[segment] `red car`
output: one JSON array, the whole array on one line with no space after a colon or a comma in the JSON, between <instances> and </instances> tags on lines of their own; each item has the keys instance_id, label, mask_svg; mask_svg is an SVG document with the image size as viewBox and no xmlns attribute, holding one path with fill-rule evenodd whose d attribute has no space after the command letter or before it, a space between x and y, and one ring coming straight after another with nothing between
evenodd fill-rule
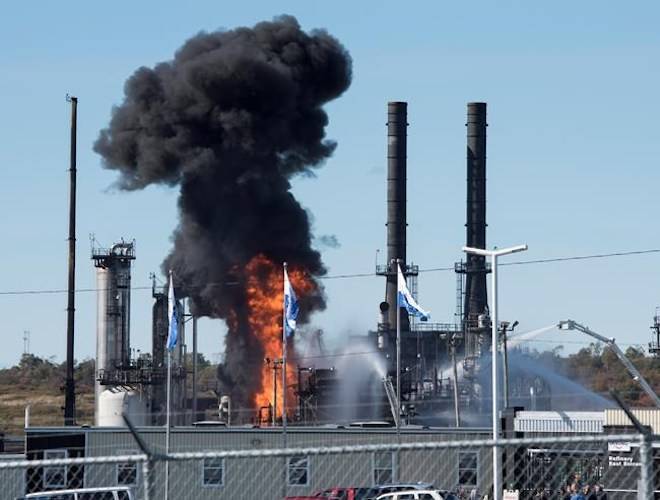
<instances>
[{"instance_id":1,"label":"red car","mask_svg":"<svg viewBox=\"0 0 660 500\"><path fill-rule=\"evenodd\" d=\"M366 493L370 491L370 488L360 487L359 488L353 487L347 488L331 488L318 492L311 496L289 496L284 500L318 500L321 498L332 500L361 500Z\"/></svg>"}]
</instances>

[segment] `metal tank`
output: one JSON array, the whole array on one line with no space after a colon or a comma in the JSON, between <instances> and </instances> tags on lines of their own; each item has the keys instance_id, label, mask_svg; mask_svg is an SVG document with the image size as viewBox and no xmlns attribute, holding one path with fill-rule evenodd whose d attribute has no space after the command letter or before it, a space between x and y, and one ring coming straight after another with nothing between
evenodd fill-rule
<instances>
[{"instance_id":1,"label":"metal tank","mask_svg":"<svg viewBox=\"0 0 660 500\"><path fill-rule=\"evenodd\" d=\"M115 388L102 390L99 395L99 412L96 416L96 426L105 427L125 427L123 415L127 416L133 425L140 426L149 425L148 412L144 397L140 393L130 389L118 387L113 387Z\"/></svg>"}]
</instances>

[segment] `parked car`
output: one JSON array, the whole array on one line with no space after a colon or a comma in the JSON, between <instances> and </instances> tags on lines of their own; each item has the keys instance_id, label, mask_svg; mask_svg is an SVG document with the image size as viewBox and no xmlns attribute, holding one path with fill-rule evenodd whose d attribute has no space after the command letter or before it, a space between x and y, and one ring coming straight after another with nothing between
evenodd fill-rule
<instances>
[{"instance_id":1,"label":"parked car","mask_svg":"<svg viewBox=\"0 0 660 500\"><path fill-rule=\"evenodd\" d=\"M289 496L285 497L285 500L318 500L319 498L317 494L313 494L315 495L307 496Z\"/></svg>"},{"instance_id":2,"label":"parked car","mask_svg":"<svg viewBox=\"0 0 660 500\"><path fill-rule=\"evenodd\" d=\"M369 490L361 500L376 500L380 495L388 493L405 491L416 490L428 490L434 488L433 484L425 483L410 483L406 484L392 484L375 486L369 489Z\"/></svg>"},{"instance_id":3,"label":"parked car","mask_svg":"<svg viewBox=\"0 0 660 500\"><path fill-rule=\"evenodd\" d=\"M316 496L323 498L343 500L363 500L371 488L367 487L351 487L349 488L331 488L318 493Z\"/></svg>"},{"instance_id":4,"label":"parked car","mask_svg":"<svg viewBox=\"0 0 660 500\"><path fill-rule=\"evenodd\" d=\"M106 488L85 488L79 489L57 490L27 494L27 495L16 500L133 500L134 498L129 487L108 487Z\"/></svg>"},{"instance_id":5,"label":"parked car","mask_svg":"<svg viewBox=\"0 0 660 500\"><path fill-rule=\"evenodd\" d=\"M392 492L383 494L377 497L377 500L448 500L442 493L447 493L440 490L405 490L407 491Z\"/></svg>"},{"instance_id":6,"label":"parked car","mask_svg":"<svg viewBox=\"0 0 660 500\"><path fill-rule=\"evenodd\" d=\"M330 488L316 493L310 496L289 496L284 500L318 500L322 498L330 500L364 500L367 493L371 491L372 488L368 487L339 487L335 488Z\"/></svg>"}]
</instances>

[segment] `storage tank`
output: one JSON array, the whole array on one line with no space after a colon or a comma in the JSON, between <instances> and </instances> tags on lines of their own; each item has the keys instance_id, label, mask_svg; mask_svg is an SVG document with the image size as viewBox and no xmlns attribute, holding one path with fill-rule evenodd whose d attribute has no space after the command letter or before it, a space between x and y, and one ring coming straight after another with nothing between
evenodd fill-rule
<instances>
[{"instance_id":1,"label":"storage tank","mask_svg":"<svg viewBox=\"0 0 660 500\"><path fill-rule=\"evenodd\" d=\"M125 427L125 423L123 419L123 415L127 416L133 425L140 426L148 425L148 418L147 406L143 398L138 392L126 388L114 387L116 388L101 390L97 403L96 426L111 427Z\"/></svg>"}]
</instances>

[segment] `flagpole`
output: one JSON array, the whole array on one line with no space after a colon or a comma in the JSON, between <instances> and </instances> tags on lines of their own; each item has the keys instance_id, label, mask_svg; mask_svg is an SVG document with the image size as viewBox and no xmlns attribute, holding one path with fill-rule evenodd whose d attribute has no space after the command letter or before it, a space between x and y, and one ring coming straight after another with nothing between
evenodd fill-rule
<instances>
[{"instance_id":1,"label":"flagpole","mask_svg":"<svg viewBox=\"0 0 660 500\"><path fill-rule=\"evenodd\" d=\"M400 427L401 403L401 369L400 365L401 361L401 342L400 319L400 315L399 294L398 290L400 290L399 275L400 277L399 268L399 259L396 260L397 274L397 293L396 308L397 312L396 317L396 359L397 381L397 407L398 417L396 421L397 427L398 431Z\"/></svg>"},{"instance_id":2,"label":"flagpole","mask_svg":"<svg viewBox=\"0 0 660 500\"><path fill-rule=\"evenodd\" d=\"M286 308L283 307L282 326L283 340L282 344L283 348L282 359L282 386L283 390L282 403L282 422L285 442L284 443L286 448L286 429L287 425L286 410L286 401L287 383L286 378L287 356L287 346L286 323ZM283 262L284 274L287 270L287 263Z\"/></svg>"},{"instance_id":3,"label":"flagpole","mask_svg":"<svg viewBox=\"0 0 660 500\"><path fill-rule=\"evenodd\" d=\"M165 450L166 456L169 452L170 438L170 423L171 377L171 359L172 355L170 349L167 349L168 353L167 358L167 379L166 412L166 431ZM165 500L168 500L169 488L169 460L165 460Z\"/></svg>"},{"instance_id":4,"label":"flagpole","mask_svg":"<svg viewBox=\"0 0 660 500\"><path fill-rule=\"evenodd\" d=\"M166 456L169 452L170 442L170 424L171 402L171 366L172 350L169 344L172 333L172 322L174 314L169 311L174 311L176 307L173 290L173 274L171 269L169 275L168 306L168 333L166 345L167 355L167 372L166 395L166 419L165 452ZM164 500L168 500L169 496L169 461L165 460L165 491Z\"/></svg>"},{"instance_id":5,"label":"flagpole","mask_svg":"<svg viewBox=\"0 0 660 500\"><path fill-rule=\"evenodd\" d=\"M400 269L400 259L396 259L397 284L396 305L396 359L397 381L397 413L396 417L397 443L401 444L401 435L400 437L401 427L400 423L401 419L401 335L400 314L401 308L399 302L400 284L399 282L401 274ZM400 454L398 448L395 456L396 464L395 470L396 474L395 481L399 481Z\"/></svg>"},{"instance_id":6,"label":"flagpole","mask_svg":"<svg viewBox=\"0 0 660 500\"><path fill-rule=\"evenodd\" d=\"M283 348L282 357L282 388L283 392L282 399L282 424L283 432L282 437L283 443L283 448L287 449L287 441L286 428L287 424L286 415L286 393L287 389L286 380L287 340L286 330L287 326L286 315L286 297L287 263L283 262L283 298L282 302L283 306L282 323L282 344ZM284 457L283 478L283 492L285 498L287 494L287 482L288 472L287 457ZM273 375L276 376L276 371Z\"/></svg>"}]
</instances>

